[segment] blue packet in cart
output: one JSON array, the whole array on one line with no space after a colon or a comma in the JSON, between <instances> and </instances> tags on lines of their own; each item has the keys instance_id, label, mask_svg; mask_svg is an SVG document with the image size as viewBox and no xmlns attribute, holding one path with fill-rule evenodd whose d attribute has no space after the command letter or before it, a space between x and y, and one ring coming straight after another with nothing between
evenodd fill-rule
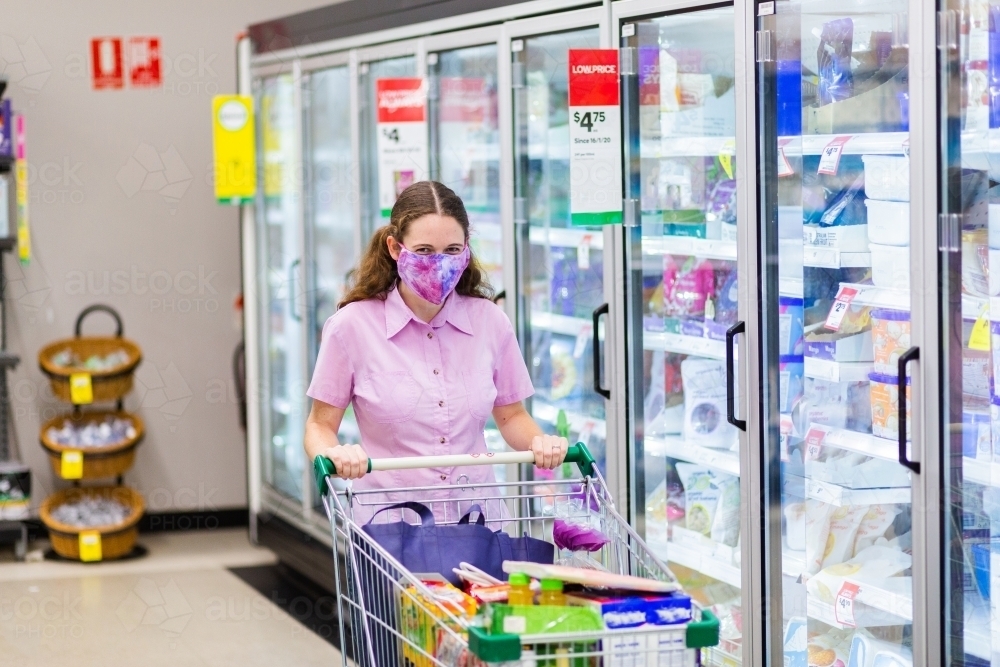
<instances>
[{"instance_id":1,"label":"blue packet in cart","mask_svg":"<svg viewBox=\"0 0 1000 667\"><path fill-rule=\"evenodd\" d=\"M688 623L692 620L692 599L686 594L678 591L666 594L648 595L637 595L631 591L613 591L567 593L567 603L571 606L584 606L592 609L601 615L606 627L611 630L640 627L650 625L672 625Z\"/></svg>"}]
</instances>

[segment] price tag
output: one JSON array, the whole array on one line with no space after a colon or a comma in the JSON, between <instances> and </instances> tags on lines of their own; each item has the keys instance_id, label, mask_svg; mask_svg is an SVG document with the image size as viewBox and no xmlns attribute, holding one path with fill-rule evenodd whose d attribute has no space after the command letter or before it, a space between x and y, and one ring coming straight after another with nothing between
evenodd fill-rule
<instances>
[{"instance_id":1,"label":"price tag","mask_svg":"<svg viewBox=\"0 0 1000 667\"><path fill-rule=\"evenodd\" d=\"M101 535L99 531L93 530L79 532L79 544L80 560L84 562L93 562L102 560L102 550Z\"/></svg>"},{"instance_id":2,"label":"price tag","mask_svg":"<svg viewBox=\"0 0 1000 667\"><path fill-rule=\"evenodd\" d=\"M592 324L588 323L580 327L576 337L573 355L574 359L581 359L586 349L587 344L593 337Z\"/></svg>"},{"instance_id":3,"label":"price tag","mask_svg":"<svg viewBox=\"0 0 1000 667\"><path fill-rule=\"evenodd\" d=\"M71 402L77 405L93 403L93 392L91 375L88 373L74 373L70 375L70 386Z\"/></svg>"},{"instance_id":4,"label":"price tag","mask_svg":"<svg viewBox=\"0 0 1000 667\"><path fill-rule=\"evenodd\" d=\"M732 160L735 153L735 139L728 139L723 143L718 156L721 165L726 174L729 179L733 179L733 171Z\"/></svg>"},{"instance_id":5,"label":"price tag","mask_svg":"<svg viewBox=\"0 0 1000 667\"><path fill-rule=\"evenodd\" d=\"M388 78L376 80L378 175L378 198L381 217L387 219L398 196L410 185L427 177L428 169L428 150L426 104L427 100L427 84L422 78Z\"/></svg>"},{"instance_id":6,"label":"price tag","mask_svg":"<svg viewBox=\"0 0 1000 667\"><path fill-rule=\"evenodd\" d=\"M81 479L83 475L83 455L82 451L76 450L64 450L61 455L60 476L64 479Z\"/></svg>"},{"instance_id":7,"label":"price tag","mask_svg":"<svg viewBox=\"0 0 1000 667\"><path fill-rule=\"evenodd\" d=\"M805 439L805 460L818 460L822 452L824 439L826 434L825 430L813 427L808 430Z\"/></svg>"},{"instance_id":8,"label":"price tag","mask_svg":"<svg viewBox=\"0 0 1000 667\"><path fill-rule=\"evenodd\" d=\"M909 158L910 154L910 143L909 138L904 140L902 145L903 151L905 157Z\"/></svg>"},{"instance_id":9,"label":"price tag","mask_svg":"<svg viewBox=\"0 0 1000 667\"><path fill-rule=\"evenodd\" d=\"M794 170L792 167L785 154L785 146L792 140L789 138L778 139L778 177L786 177L794 174Z\"/></svg>"},{"instance_id":10,"label":"price tag","mask_svg":"<svg viewBox=\"0 0 1000 667\"><path fill-rule=\"evenodd\" d=\"M841 287L833 304L824 326L828 329L835 331L839 330L843 319L853 299L857 296L858 290L854 288L845 287Z\"/></svg>"},{"instance_id":11,"label":"price tag","mask_svg":"<svg viewBox=\"0 0 1000 667\"><path fill-rule=\"evenodd\" d=\"M841 625L849 627L856 627L854 608L854 601L859 591L859 585L848 582L844 582L839 591L835 602L834 609L835 620Z\"/></svg>"},{"instance_id":12,"label":"price tag","mask_svg":"<svg viewBox=\"0 0 1000 667\"><path fill-rule=\"evenodd\" d=\"M990 334L989 307L988 303L983 306L979 316L971 330L968 345L969 350L989 352L991 344Z\"/></svg>"},{"instance_id":13,"label":"price tag","mask_svg":"<svg viewBox=\"0 0 1000 667\"><path fill-rule=\"evenodd\" d=\"M838 168L840 159L845 145L853 136L836 136L822 151L818 168L818 174L831 175L836 175Z\"/></svg>"},{"instance_id":14,"label":"price tag","mask_svg":"<svg viewBox=\"0 0 1000 667\"><path fill-rule=\"evenodd\" d=\"M581 239L579 246L577 248L577 258L578 268L581 270L589 270L591 266L590 259L590 252L592 241L592 235L586 233Z\"/></svg>"}]
</instances>

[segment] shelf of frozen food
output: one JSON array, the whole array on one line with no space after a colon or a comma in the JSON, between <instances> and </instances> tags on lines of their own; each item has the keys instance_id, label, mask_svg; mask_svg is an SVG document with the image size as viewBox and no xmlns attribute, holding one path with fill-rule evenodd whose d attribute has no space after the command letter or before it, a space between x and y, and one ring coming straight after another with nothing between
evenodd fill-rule
<instances>
[{"instance_id":1,"label":"shelf of frozen food","mask_svg":"<svg viewBox=\"0 0 1000 667\"><path fill-rule=\"evenodd\" d=\"M740 476L740 464L738 452L731 450L713 449L690 443L680 436L667 436L657 437L647 436L644 440L644 450L646 454L659 457L667 457L698 464L729 475Z\"/></svg>"},{"instance_id":2,"label":"shelf of frozen food","mask_svg":"<svg viewBox=\"0 0 1000 667\"><path fill-rule=\"evenodd\" d=\"M827 248L808 245L803 245L803 265L810 267L828 268L837 269L842 268L871 267L871 254L867 252L845 252L832 248Z\"/></svg>"},{"instance_id":3,"label":"shelf of frozen food","mask_svg":"<svg viewBox=\"0 0 1000 667\"><path fill-rule=\"evenodd\" d=\"M806 478L805 483L805 493L807 498L819 501L836 506L852 506L882 504L907 504L911 502L911 487L870 488L866 489L853 489L826 482Z\"/></svg>"},{"instance_id":4,"label":"shelf of frozen food","mask_svg":"<svg viewBox=\"0 0 1000 667\"><path fill-rule=\"evenodd\" d=\"M909 132L874 132L860 134L843 133L834 135L809 135L785 137L778 137L779 145L783 147L786 156L800 155L820 155L831 142L838 137L851 136L843 147L841 155L892 154L907 154Z\"/></svg>"},{"instance_id":5,"label":"shelf of frozen food","mask_svg":"<svg viewBox=\"0 0 1000 667\"><path fill-rule=\"evenodd\" d=\"M840 629L855 627L883 627L907 625L912 624L912 601L910 601L910 612L907 618L882 609L874 607L863 601L862 595L869 592L859 589L853 608L855 626L840 623L836 618L833 604L822 601L814 595L809 595L807 599L807 615L811 618ZM882 603L887 600L883 596L872 593L871 598ZM890 595L896 595L898 600L899 593L893 593L889 591L878 591ZM884 581L889 581L894 578L889 578ZM904 579L902 576L895 579Z\"/></svg>"},{"instance_id":6,"label":"shelf of frozen food","mask_svg":"<svg viewBox=\"0 0 1000 667\"><path fill-rule=\"evenodd\" d=\"M648 159L684 157L715 157L721 154L735 155L735 138L731 136L705 137L683 137L665 136L659 141L642 141L640 150L642 158Z\"/></svg>"},{"instance_id":7,"label":"shelf of frozen food","mask_svg":"<svg viewBox=\"0 0 1000 667\"><path fill-rule=\"evenodd\" d=\"M531 316L531 324L533 328L570 336L591 335L592 327L592 321L585 319L545 312L534 312Z\"/></svg>"},{"instance_id":8,"label":"shelf of frozen food","mask_svg":"<svg viewBox=\"0 0 1000 667\"><path fill-rule=\"evenodd\" d=\"M566 228L531 226L529 232L529 239L532 244L554 247L581 247L587 245L592 249L597 250L603 249L603 231L577 228Z\"/></svg>"},{"instance_id":9,"label":"shelf of frozen food","mask_svg":"<svg viewBox=\"0 0 1000 667\"><path fill-rule=\"evenodd\" d=\"M650 255L676 255L691 256L720 260L737 261L737 242L718 239L707 239L691 237L666 235L664 236L643 236L643 253Z\"/></svg>"},{"instance_id":10,"label":"shelf of frozen food","mask_svg":"<svg viewBox=\"0 0 1000 667\"><path fill-rule=\"evenodd\" d=\"M804 375L811 378L836 382L851 382L868 381L868 377L874 367L872 363L860 362L855 363L849 362L839 362L811 357L804 357Z\"/></svg>"},{"instance_id":11,"label":"shelf of frozen food","mask_svg":"<svg viewBox=\"0 0 1000 667\"><path fill-rule=\"evenodd\" d=\"M982 461L969 457L963 457L962 465L963 469L963 477L964 481L986 486L995 486L1000 487L1000 463L986 461Z\"/></svg>"},{"instance_id":12,"label":"shelf of frozen food","mask_svg":"<svg viewBox=\"0 0 1000 667\"><path fill-rule=\"evenodd\" d=\"M582 431L590 430L592 436L602 439L606 438L607 429L605 420L570 411L564 410L571 431L578 434ZM557 420L560 408L547 404L536 398L532 402L532 413L535 418L546 423L555 424Z\"/></svg>"},{"instance_id":13,"label":"shelf of frozen food","mask_svg":"<svg viewBox=\"0 0 1000 667\"><path fill-rule=\"evenodd\" d=\"M740 568L730 561L720 559L709 549L704 549L687 544L681 544L668 540L666 556L668 561L685 567L737 588L741 588L741 575Z\"/></svg>"},{"instance_id":14,"label":"shelf of frozen food","mask_svg":"<svg viewBox=\"0 0 1000 667\"><path fill-rule=\"evenodd\" d=\"M898 460L898 442L894 439L882 438L870 434L844 429L834 428L824 425L811 423L806 432L819 431L816 435L821 437L820 443L824 447L828 446L847 450L874 457L890 460Z\"/></svg>"},{"instance_id":15,"label":"shelf of frozen food","mask_svg":"<svg viewBox=\"0 0 1000 667\"><path fill-rule=\"evenodd\" d=\"M664 351L697 356L721 360L725 360L725 342L702 337L664 332L659 332L643 330L643 347L647 350Z\"/></svg>"},{"instance_id":16,"label":"shelf of frozen food","mask_svg":"<svg viewBox=\"0 0 1000 667\"><path fill-rule=\"evenodd\" d=\"M798 278L779 276L779 295L784 296L803 298L804 294L804 282L803 278Z\"/></svg>"},{"instance_id":17,"label":"shelf of frozen food","mask_svg":"<svg viewBox=\"0 0 1000 667\"><path fill-rule=\"evenodd\" d=\"M909 290L882 288L871 285L848 283L841 283L841 288L851 288L857 291L851 302L852 304L903 311L910 311L911 294ZM977 319L990 304L990 298L966 294L962 294L962 316L966 319Z\"/></svg>"}]
</instances>

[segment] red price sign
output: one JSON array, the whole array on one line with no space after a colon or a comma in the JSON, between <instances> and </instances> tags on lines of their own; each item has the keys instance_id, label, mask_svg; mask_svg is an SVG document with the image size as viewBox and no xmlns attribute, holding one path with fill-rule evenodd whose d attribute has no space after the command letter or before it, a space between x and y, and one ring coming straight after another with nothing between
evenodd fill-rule
<instances>
[{"instance_id":1,"label":"red price sign","mask_svg":"<svg viewBox=\"0 0 1000 667\"><path fill-rule=\"evenodd\" d=\"M835 331L839 330L842 322L851 303L858 293L858 289L847 287L841 287L833 304L824 325L828 329Z\"/></svg>"},{"instance_id":2,"label":"red price sign","mask_svg":"<svg viewBox=\"0 0 1000 667\"><path fill-rule=\"evenodd\" d=\"M829 175L836 175L839 165L840 158L846 144L853 136L848 135L846 136L838 136L831 140L823 150L821 154L818 169L818 174Z\"/></svg>"},{"instance_id":3,"label":"red price sign","mask_svg":"<svg viewBox=\"0 0 1000 667\"><path fill-rule=\"evenodd\" d=\"M822 452L823 442L827 433L825 430L814 427L807 432L805 439L805 460L817 460Z\"/></svg>"},{"instance_id":4,"label":"red price sign","mask_svg":"<svg viewBox=\"0 0 1000 667\"><path fill-rule=\"evenodd\" d=\"M794 174L794 170L787 158L785 154L785 146L792 140L789 138L778 139L778 149L779 153L778 160L778 177L786 177Z\"/></svg>"},{"instance_id":5,"label":"red price sign","mask_svg":"<svg viewBox=\"0 0 1000 667\"><path fill-rule=\"evenodd\" d=\"M856 627L854 607L854 603L859 591L859 585L849 582L844 582L839 591L835 602L834 609L835 620L841 625L849 627Z\"/></svg>"}]
</instances>

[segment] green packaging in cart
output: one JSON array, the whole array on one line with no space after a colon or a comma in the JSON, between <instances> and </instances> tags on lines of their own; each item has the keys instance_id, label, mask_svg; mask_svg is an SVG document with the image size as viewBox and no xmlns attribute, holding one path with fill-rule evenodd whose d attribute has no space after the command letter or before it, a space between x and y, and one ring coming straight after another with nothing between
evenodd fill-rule
<instances>
[{"instance_id":1,"label":"green packaging in cart","mask_svg":"<svg viewBox=\"0 0 1000 667\"><path fill-rule=\"evenodd\" d=\"M601 631L605 626L597 613L588 608L567 606L527 606L491 605L492 615L491 631L495 634L511 634L526 635Z\"/></svg>"}]
</instances>

